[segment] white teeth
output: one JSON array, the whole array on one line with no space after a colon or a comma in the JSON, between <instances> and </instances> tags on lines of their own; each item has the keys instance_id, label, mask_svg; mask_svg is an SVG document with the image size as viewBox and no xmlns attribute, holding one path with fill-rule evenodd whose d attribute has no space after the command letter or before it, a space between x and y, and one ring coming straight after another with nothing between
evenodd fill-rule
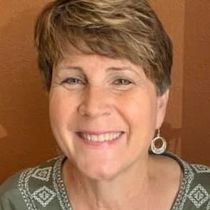
<instances>
[{"instance_id":1,"label":"white teeth","mask_svg":"<svg viewBox=\"0 0 210 210\"><path fill-rule=\"evenodd\" d=\"M121 134L121 132L116 132L114 133L109 133L96 135L92 135L87 133L81 133L81 137L85 139L86 140L95 142L99 142L112 141L118 138Z\"/></svg>"}]
</instances>

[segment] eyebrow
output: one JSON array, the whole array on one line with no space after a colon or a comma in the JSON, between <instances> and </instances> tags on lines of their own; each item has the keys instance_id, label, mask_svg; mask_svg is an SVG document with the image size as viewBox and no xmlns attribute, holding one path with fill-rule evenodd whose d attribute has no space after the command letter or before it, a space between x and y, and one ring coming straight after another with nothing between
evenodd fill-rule
<instances>
[{"instance_id":1,"label":"eyebrow","mask_svg":"<svg viewBox=\"0 0 210 210\"><path fill-rule=\"evenodd\" d=\"M81 67L77 66L62 66L58 68L61 70L72 70L81 71L82 73L83 69Z\"/></svg>"},{"instance_id":2,"label":"eyebrow","mask_svg":"<svg viewBox=\"0 0 210 210\"><path fill-rule=\"evenodd\" d=\"M128 66L124 66L120 67L111 67L107 68L107 71L128 71L126 70L136 72L134 69Z\"/></svg>"},{"instance_id":3,"label":"eyebrow","mask_svg":"<svg viewBox=\"0 0 210 210\"><path fill-rule=\"evenodd\" d=\"M105 70L108 71L131 71L137 73L139 73L132 68L132 67L127 66L123 66L121 67L110 67ZM74 70L83 72L83 68L78 66L72 66L66 65L68 66L62 66L58 69L65 70Z\"/></svg>"}]
</instances>

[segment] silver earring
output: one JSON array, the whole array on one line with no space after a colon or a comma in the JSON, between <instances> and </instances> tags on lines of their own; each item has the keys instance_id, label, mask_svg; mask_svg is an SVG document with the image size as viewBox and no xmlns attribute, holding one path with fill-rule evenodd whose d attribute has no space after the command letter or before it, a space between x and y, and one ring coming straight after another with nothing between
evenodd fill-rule
<instances>
[{"instance_id":1,"label":"silver earring","mask_svg":"<svg viewBox=\"0 0 210 210\"><path fill-rule=\"evenodd\" d=\"M160 135L160 129L158 129L157 135L156 137L152 139L151 144L151 149L152 153L159 155L164 153L166 149L167 145L166 140L162 137ZM161 146L158 146L159 145Z\"/></svg>"}]
</instances>

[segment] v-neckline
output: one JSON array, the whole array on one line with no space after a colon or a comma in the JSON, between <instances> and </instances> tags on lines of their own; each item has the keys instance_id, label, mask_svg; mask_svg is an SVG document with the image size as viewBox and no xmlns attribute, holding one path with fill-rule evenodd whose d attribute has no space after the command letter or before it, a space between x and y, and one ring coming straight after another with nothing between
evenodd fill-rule
<instances>
[{"instance_id":1,"label":"v-neckline","mask_svg":"<svg viewBox=\"0 0 210 210\"><path fill-rule=\"evenodd\" d=\"M191 183L193 179L194 174L188 163L187 163L180 158L173 154L173 153L168 152L163 154L163 155L173 159L174 160L178 163L182 171L183 175L182 179L180 183L179 189L170 210L179 210L183 209ZM61 155L55 163L54 168L53 184L58 194L60 205L61 206L63 210L73 210L70 199L68 196L66 188L62 176L62 172L63 164L66 158L64 155Z\"/></svg>"}]
</instances>

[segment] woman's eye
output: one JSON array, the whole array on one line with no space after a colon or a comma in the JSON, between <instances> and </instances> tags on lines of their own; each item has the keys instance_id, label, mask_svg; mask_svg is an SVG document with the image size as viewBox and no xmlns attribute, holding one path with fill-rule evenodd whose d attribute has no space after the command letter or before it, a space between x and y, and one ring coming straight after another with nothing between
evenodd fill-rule
<instances>
[{"instance_id":1,"label":"woman's eye","mask_svg":"<svg viewBox=\"0 0 210 210\"><path fill-rule=\"evenodd\" d=\"M126 79L116 79L114 82L115 85L130 85L132 82L130 80Z\"/></svg>"},{"instance_id":2,"label":"woman's eye","mask_svg":"<svg viewBox=\"0 0 210 210\"><path fill-rule=\"evenodd\" d=\"M62 84L76 85L83 84L85 83L81 80L82 79L71 77L70 78L66 78L66 79L62 81Z\"/></svg>"}]
</instances>

